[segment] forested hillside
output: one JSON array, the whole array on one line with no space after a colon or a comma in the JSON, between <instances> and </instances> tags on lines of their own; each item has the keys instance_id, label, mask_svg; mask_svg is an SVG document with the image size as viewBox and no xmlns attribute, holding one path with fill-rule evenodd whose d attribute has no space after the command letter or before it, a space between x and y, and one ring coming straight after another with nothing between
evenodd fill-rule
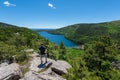
<instances>
[{"instance_id":1,"label":"forested hillside","mask_svg":"<svg viewBox=\"0 0 120 80\"><path fill-rule=\"evenodd\" d=\"M50 33L59 34L64 34L66 38L67 38L74 41L74 42L79 43L90 43L92 41L96 40L98 36L105 34L110 35L113 39L117 39L120 40L120 21L115 21L111 22L98 23L84 24L78 24L72 25L62 28L56 30L50 31Z\"/></svg>"},{"instance_id":2,"label":"forested hillside","mask_svg":"<svg viewBox=\"0 0 120 80\"><path fill-rule=\"evenodd\" d=\"M118 80L120 79L119 74L120 76L120 69L118 68L120 65L117 64L120 64L120 30L120 21L115 21L111 22L108 22L92 24L79 24L71 25L66 27L51 31L48 32L56 34L62 34L66 37L75 42L79 44L83 43L88 44L84 47L86 48L83 51L79 50L78 49L77 53L75 49L73 52L69 49L67 53L66 54L66 60L72 64L73 68L69 70L69 73L71 73L64 76L69 80ZM71 54L70 55L70 50L73 53Z\"/></svg>"},{"instance_id":3,"label":"forested hillside","mask_svg":"<svg viewBox=\"0 0 120 80\"><path fill-rule=\"evenodd\" d=\"M27 53L26 55L25 50L30 49L37 49L41 42L42 44L43 42L45 43L48 41L38 35L37 32L35 32L26 28L23 28L12 25L7 24L3 23L0 23L0 62L2 62L2 61L7 59L8 60L12 59L12 56L15 56L17 61L18 62L25 61L23 60L27 59Z\"/></svg>"},{"instance_id":4,"label":"forested hillside","mask_svg":"<svg viewBox=\"0 0 120 80\"><path fill-rule=\"evenodd\" d=\"M70 63L72 67L68 70L68 74L61 75L66 79L69 80L119 80L120 78L120 52L119 40L120 40L119 36L120 32L119 20L114 22L109 23L91 24L78 24L60 29L51 32L55 33L64 34L65 34L65 36L78 43L90 43L89 45L85 46L85 49L83 50L78 49L70 48L65 47L63 42L59 45L54 44L43 38L34 31L30 30L26 28L19 27L3 23L0 23L0 63L1 63L5 60L13 61L13 56L15 56L15 61L21 65L21 62L26 62L24 63L25 65L29 62L27 60L30 56L27 55L30 54L25 51L29 49L34 49L38 54L38 48L41 43L45 43L46 44L48 48L47 47L48 52L47 53L49 58L50 58L57 61L58 60L64 60ZM30 70L26 66L25 70L21 70L24 72L22 72L23 74Z\"/></svg>"}]
</instances>

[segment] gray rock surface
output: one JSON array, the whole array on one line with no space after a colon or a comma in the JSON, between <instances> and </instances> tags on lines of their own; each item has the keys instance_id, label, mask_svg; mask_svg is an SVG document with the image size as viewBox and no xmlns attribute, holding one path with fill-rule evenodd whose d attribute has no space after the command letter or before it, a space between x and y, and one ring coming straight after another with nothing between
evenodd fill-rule
<instances>
[{"instance_id":1,"label":"gray rock surface","mask_svg":"<svg viewBox=\"0 0 120 80\"><path fill-rule=\"evenodd\" d=\"M71 68L71 65L64 61L58 60L60 61L56 61L48 58L47 61L49 62L45 63L45 58L43 58L43 64L41 64L40 58L38 54L35 53L31 55L32 59L30 62L30 68L29 66L30 71L25 74L23 79L20 80L67 80L61 77L63 76L59 75L60 74L66 74L67 73L67 69Z\"/></svg>"},{"instance_id":2,"label":"gray rock surface","mask_svg":"<svg viewBox=\"0 0 120 80\"><path fill-rule=\"evenodd\" d=\"M65 80L67 79L65 79L60 75L65 74L67 74L67 69L71 68L71 65L69 64L65 61L58 60L58 61L53 60L48 58L47 61L49 62L45 63L45 58L43 58L43 62L41 65L40 57L37 53L33 52L35 53L30 55L31 56L31 60L29 62L29 67L28 65L29 71L25 73L23 78L21 79L20 78L22 75L23 77L21 70L23 69L19 67L24 67L24 64L23 66L19 66L17 63L13 63L9 65L4 63L0 65L1 66L0 69L0 80ZM27 67L26 68L27 70Z\"/></svg>"},{"instance_id":3,"label":"gray rock surface","mask_svg":"<svg viewBox=\"0 0 120 80\"><path fill-rule=\"evenodd\" d=\"M39 78L43 80L66 80L64 79L60 76L56 74L52 75L48 74L44 75L38 75Z\"/></svg>"},{"instance_id":4,"label":"gray rock surface","mask_svg":"<svg viewBox=\"0 0 120 80\"><path fill-rule=\"evenodd\" d=\"M45 58L41 59L43 60L43 64L41 64L41 61L39 56L37 55L39 54L32 54L33 60L30 61L30 65L29 69L32 71L38 72L44 69L45 68L50 67L48 66L53 65L51 64L56 61L53 60L48 58L47 61L49 62L45 63Z\"/></svg>"},{"instance_id":5,"label":"gray rock surface","mask_svg":"<svg viewBox=\"0 0 120 80\"><path fill-rule=\"evenodd\" d=\"M8 66L8 63L4 62L6 63L2 63L1 62L0 67Z\"/></svg>"},{"instance_id":6,"label":"gray rock surface","mask_svg":"<svg viewBox=\"0 0 120 80\"><path fill-rule=\"evenodd\" d=\"M49 74L40 74L35 72L29 71L31 72L26 73L24 78L21 80L66 80L64 79L60 76L56 74L53 75Z\"/></svg>"},{"instance_id":7,"label":"gray rock surface","mask_svg":"<svg viewBox=\"0 0 120 80\"><path fill-rule=\"evenodd\" d=\"M20 68L18 64L14 63L3 67L0 67L0 80L18 80L22 74Z\"/></svg>"},{"instance_id":8,"label":"gray rock surface","mask_svg":"<svg viewBox=\"0 0 120 80\"><path fill-rule=\"evenodd\" d=\"M67 70L67 69L71 68L71 65L65 61L59 60L55 62L54 62L52 66L51 67L52 70L58 74L60 74L60 75L68 73Z\"/></svg>"},{"instance_id":9,"label":"gray rock surface","mask_svg":"<svg viewBox=\"0 0 120 80\"><path fill-rule=\"evenodd\" d=\"M24 76L26 76L21 80L43 80L39 78L38 79L37 75L32 73L32 71L27 72Z\"/></svg>"}]
</instances>

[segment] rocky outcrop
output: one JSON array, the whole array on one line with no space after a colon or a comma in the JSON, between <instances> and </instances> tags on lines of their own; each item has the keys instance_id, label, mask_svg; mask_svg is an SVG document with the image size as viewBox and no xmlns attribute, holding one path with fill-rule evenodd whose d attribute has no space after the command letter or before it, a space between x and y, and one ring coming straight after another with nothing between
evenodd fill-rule
<instances>
[{"instance_id":1,"label":"rocky outcrop","mask_svg":"<svg viewBox=\"0 0 120 80\"><path fill-rule=\"evenodd\" d=\"M51 73L53 74L48 74L38 73L30 71L27 73L26 73L24 78L20 80L66 80L64 79L60 76L56 74Z\"/></svg>"},{"instance_id":2,"label":"rocky outcrop","mask_svg":"<svg viewBox=\"0 0 120 80\"><path fill-rule=\"evenodd\" d=\"M71 68L71 65L64 61L59 60L57 61L47 58L49 59L47 59L48 61L49 62L45 63L45 59L43 57L43 64L41 64L40 57L39 58L38 54L35 53L31 55L33 58L30 62L30 68L29 66L30 71L25 74L23 79L20 80L66 80L60 76L63 74L67 74L67 69Z\"/></svg>"},{"instance_id":3,"label":"rocky outcrop","mask_svg":"<svg viewBox=\"0 0 120 80\"><path fill-rule=\"evenodd\" d=\"M57 60L59 61L54 62L52 66L51 67L52 70L58 74L60 74L60 75L68 73L67 70L67 69L71 68L71 65L69 64L65 61Z\"/></svg>"},{"instance_id":4,"label":"rocky outcrop","mask_svg":"<svg viewBox=\"0 0 120 80\"><path fill-rule=\"evenodd\" d=\"M24 76L26 76L22 79L20 80L42 80L38 78L37 75L32 73L32 71L27 72Z\"/></svg>"},{"instance_id":5,"label":"rocky outcrop","mask_svg":"<svg viewBox=\"0 0 120 80\"><path fill-rule=\"evenodd\" d=\"M15 63L2 67L0 67L0 80L19 80L20 76L22 75L19 65Z\"/></svg>"},{"instance_id":6,"label":"rocky outcrop","mask_svg":"<svg viewBox=\"0 0 120 80\"><path fill-rule=\"evenodd\" d=\"M0 69L0 80L65 80L67 79L65 79L60 75L69 73L67 71L67 69L71 68L71 65L65 61L60 60L56 61L48 58L47 60L47 64L44 57L43 59L43 63L41 63L40 58L40 56L36 53L29 55L32 57L30 61L29 62L28 61L29 65L30 66L24 67L30 71L27 72L23 75L22 75L21 70L23 71L24 69L21 68L25 66L20 66L16 63L8 64L4 63L0 65L1 66ZM19 78L22 76L25 76L21 79Z\"/></svg>"},{"instance_id":7,"label":"rocky outcrop","mask_svg":"<svg viewBox=\"0 0 120 80\"><path fill-rule=\"evenodd\" d=\"M4 62L5 63L1 63L0 66L1 67L8 66L8 63Z\"/></svg>"},{"instance_id":8,"label":"rocky outcrop","mask_svg":"<svg viewBox=\"0 0 120 80\"><path fill-rule=\"evenodd\" d=\"M38 54L33 54L31 55L33 58L30 62L30 67L29 68L31 71L38 72L44 69L45 68L47 68L51 65L53 65L51 64L56 61L53 60L48 58L47 61L49 62L45 63L45 58L41 59L43 60L43 64L41 64L41 62L40 58Z\"/></svg>"}]
</instances>

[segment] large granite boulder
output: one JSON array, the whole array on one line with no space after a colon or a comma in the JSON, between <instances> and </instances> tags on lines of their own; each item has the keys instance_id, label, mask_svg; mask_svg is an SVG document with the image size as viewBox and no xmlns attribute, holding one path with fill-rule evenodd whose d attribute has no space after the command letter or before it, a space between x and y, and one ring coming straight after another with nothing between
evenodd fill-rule
<instances>
[{"instance_id":1,"label":"large granite boulder","mask_svg":"<svg viewBox=\"0 0 120 80\"><path fill-rule=\"evenodd\" d=\"M30 65L29 69L32 71L38 72L44 69L45 68L47 68L51 65L53 65L51 64L56 61L53 60L48 58L47 60L48 62L46 64L45 59L46 58L41 59L43 60L43 63L41 65L41 61L39 56L34 54L33 56L32 54L33 60L30 61Z\"/></svg>"},{"instance_id":2,"label":"large granite boulder","mask_svg":"<svg viewBox=\"0 0 120 80\"><path fill-rule=\"evenodd\" d=\"M38 79L37 75L32 73L32 71L30 71L25 74L23 79L20 80L43 80L39 78Z\"/></svg>"},{"instance_id":3,"label":"large granite boulder","mask_svg":"<svg viewBox=\"0 0 120 80\"><path fill-rule=\"evenodd\" d=\"M60 76L55 73L56 74L52 75L54 73L48 74L38 73L30 71L26 73L24 78L20 80L66 80L64 79Z\"/></svg>"},{"instance_id":4,"label":"large granite boulder","mask_svg":"<svg viewBox=\"0 0 120 80\"><path fill-rule=\"evenodd\" d=\"M50 66L49 68L44 71L40 73L39 73L38 77L42 79L43 80L66 80L59 75L53 71L52 70Z\"/></svg>"},{"instance_id":5,"label":"large granite boulder","mask_svg":"<svg viewBox=\"0 0 120 80\"><path fill-rule=\"evenodd\" d=\"M71 68L71 65L65 61L59 60L55 62L54 62L51 67L52 71L56 72L56 73L61 75L64 74L68 73L67 70L67 69Z\"/></svg>"},{"instance_id":6,"label":"large granite boulder","mask_svg":"<svg viewBox=\"0 0 120 80\"><path fill-rule=\"evenodd\" d=\"M66 80L60 76L56 74L52 75L51 74L48 74L44 75L38 75L39 78L43 80Z\"/></svg>"},{"instance_id":7,"label":"large granite boulder","mask_svg":"<svg viewBox=\"0 0 120 80\"><path fill-rule=\"evenodd\" d=\"M0 67L8 66L9 64L5 62L3 63L2 64L1 62Z\"/></svg>"},{"instance_id":8,"label":"large granite boulder","mask_svg":"<svg viewBox=\"0 0 120 80\"><path fill-rule=\"evenodd\" d=\"M71 68L71 65L65 61L60 60L56 61L48 58L47 61L49 62L45 63L45 58L43 58L43 63L41 63L40 58L38 54L35 53L31 55L32 59L30 62L29 70L31 70L25 74L23 78L24 79L19 79L22 80L67 80L65 79L60 75L65 74L69 73L67 71L67 69Z\"/></svg>"},{"instance_id":9,"label":"large granite boulder","mask_svg":"<svg viewBox=\"0 0 120 80\"><path fill-rule=\"evenodd\" d=\"M19 80L20 76L22 75L19 65L16 63L12 63L12 64L2 67L0 67L0 80Z\"/></svg>"}]
</instances>

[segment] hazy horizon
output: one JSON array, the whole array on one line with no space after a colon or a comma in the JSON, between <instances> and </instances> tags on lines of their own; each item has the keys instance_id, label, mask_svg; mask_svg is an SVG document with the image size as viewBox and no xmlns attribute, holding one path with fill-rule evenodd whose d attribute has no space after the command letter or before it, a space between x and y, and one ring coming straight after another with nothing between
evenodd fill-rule
<instances>
[{"instance_id":1,"label":"hazy horizon","mask_svg":"<svg viewBox=\"0 0 120 80\"><path fill-rule=\"evenodd\" d=\"M102 23L106 22L119 21L117 20L113 20L111 21L107 21L101 22L97 22L85 23L76 23L70 24L63 26L55 28L56 27L50 27L52 28L48 27L34 27L36 26L32 27L26 26L21 26L17 25L4 22L1 23L3 23L12 25L20 27L25 27L31 29L57 29L65 27L76 24L91 24Z\"/></svg>"},{"instance_id":2,"label":"hazy horizon","mask_svg":"<svg viewBox=\"0 0 120 80\"><path fill-rule=\"evenodd\" d=\"M71 0L34 0L1 0L0 3L1 12L0 15L0 22L2 22L6 23L23 27L31 28L48 29L55 29L63 27L74 24L83 23L95 23L108 22L116 20L120 20L120 15L119 17L120 12L120 8L119 10L120 4L120 0L83 0L75 0L77 1Z\"/></svg>"}]
</instances>

